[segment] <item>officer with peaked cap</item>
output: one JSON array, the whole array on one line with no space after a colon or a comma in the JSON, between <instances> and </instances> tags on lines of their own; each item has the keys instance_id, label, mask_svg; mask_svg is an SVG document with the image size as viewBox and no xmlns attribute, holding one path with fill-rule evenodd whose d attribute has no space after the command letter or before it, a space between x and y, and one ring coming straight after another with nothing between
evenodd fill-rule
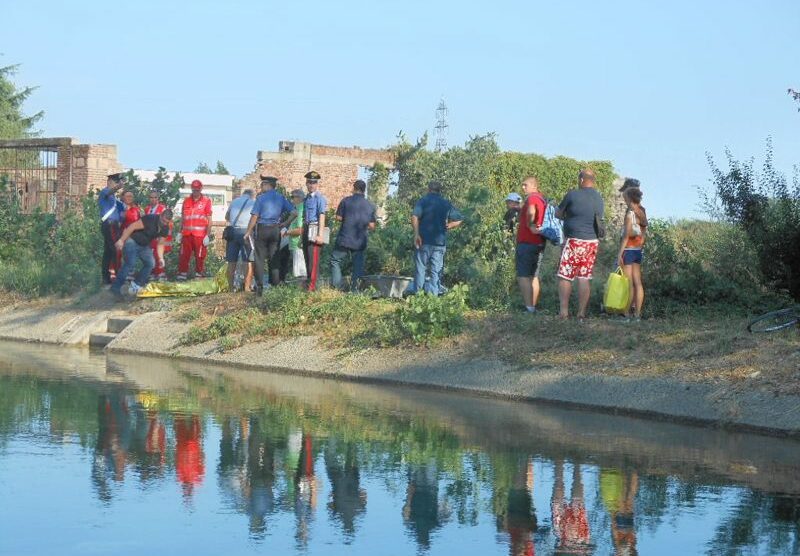
<instances>
[{"instance_id":1,"label":"officer with peaked cap","mask_svg":"<svg viewBox=\"0 0 800 556\"><path fill-rule=\"evenodd\" d=\"M307 287L308 291L315 291L319 272L319 265L324 238L323 232L326 225L327 200L319 190L320 174L312 170L305 174L307 193L305 200L304 210L303 244L308 276ZM309 231L315 231L314 237L310 237Z\"/></svg>"}]
</instances>

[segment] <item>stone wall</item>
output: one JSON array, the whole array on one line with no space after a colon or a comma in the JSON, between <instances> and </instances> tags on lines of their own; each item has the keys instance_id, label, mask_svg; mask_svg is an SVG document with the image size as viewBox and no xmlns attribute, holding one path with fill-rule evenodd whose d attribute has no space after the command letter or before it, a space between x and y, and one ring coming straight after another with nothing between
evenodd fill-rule
<instances>
[{"instance_id":1,"label":"stone wall","mask_svg":"<svg viewBox=\"0 0 800 556\"><path fill-rule=\"evenodd\" d=\"M280 184L288 191L299 188L304 189L305 181L304 175L312 169L321 174L320 189L328 200L330 208L335 208L341 200L351 192L352 184L358 177L360 168L373 166L377 161L391 168L394 164L394 157L390 151L381 149L368 149L357 147L339 147L289 141L280 141L277 152L259 151L254 171L241 179L238 184L239 189L252 188L258 190L261 175L272 175L278 178Z\"/></svg>"}]
</instances>

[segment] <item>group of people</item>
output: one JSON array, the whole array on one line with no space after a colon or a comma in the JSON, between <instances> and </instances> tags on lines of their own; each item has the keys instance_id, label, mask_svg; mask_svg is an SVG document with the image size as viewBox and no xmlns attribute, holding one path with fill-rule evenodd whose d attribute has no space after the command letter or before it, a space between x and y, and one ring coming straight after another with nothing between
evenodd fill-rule
<instances>
[{"instance_id":1,"label":"group of people","mask_svg":"<svg viewBox=\"0 0 800 556\"><path fill-rule=\"evenodd\" d=\"M596 174L590 169L583 169L578 176L579 187L568 192L558 206L554 214L563 224L563 241L557 273L559 297L559 318L569 319L569 307L573 281L577 282L578 298L577 318L582 319L586 317L591 291L590 285L600 241L605 235L603 198L596 188ZM509 231L516 234L515 264L518 283L526 311L534 314L540 295L539 272L547 241L541 230L549 203L540 191L539 180L535 177L527 177L522 184L525 199L515 192L506 197L507 209L504 220ZM639 180L627 178L620 189L627 207L624 218L617 262L629 280L631 291L631 303L623 317L640 319L644 298L641 274L642 255L648 222L645 209L641 204L642 194Z\"/></svg>"},{"instance_id":2,"label":"group of people","mask_svg":"<svg viewBox=\"0 0 800 556\"><path fill-rule=\"evenodd\" d=\"M146 286L151 279L166 280L164 255L172 249L173 210L162 203L156 190L149 193L147 206L143 209L135 203L133 190L125 190L118 196L125 184L124 174L116 173L107 176L107 185L98 193L98 203L101 231L104 241L104 247L101 270L102 280L118 298L122 297L122 287L130 280L129 293L134 294ZM209 243L212 223L212 206L210 198L202 194L203 185L198 179L191 182L191 195L182 201L182 227L180 237L180 251L177 280L186 281L191 260L195 257L195 275L202 277ZM134 273L137 261L141 261L142 265L138 272Z\"/></svg>"},{"instance_id":3,"label":"group of people","mask_svg":"<svg viewBox=\"0 0 800 556\"><path fill-rule=\"evenodd\" d=\"M305 174L307 193L299 189L291 192L291 203L276 190L277 177L261 175L261 194L254 198L253 190L246 190L231 205L225 218L230 231L226 251L229 285L234 288L236 267L242 261L248 261L244 289L252 289L260 296L264 287L262 280L252 278L267 276L270 285L282 284L288 274L289 261L292 262L294 276L301 279L309 291L316 290L322 246L329 243L329 230L326 226L325 215L327 201L318 188L321 177L316 171ZM432 181L428 186L428 193L418 201L412 213L414 236L416 274L408 293L425 292L439 295L445 291L442 282L447 231L460 225L463 219L459 212L441 194L441 182ZM344 283L342 269L349 259L352 267L349 286L352 291L357 288L364 273L368 234L376 228L376 206L366 198L366 182L357 179L353 184L351 195L339 202L334 217L340 224L330 257L331 287L341 289Z\"/></svg>"},{"instance_id":4,"label":"group of people","mask_svg":"<svg viewBox=\"0 0 800 556\"><path fill-rule=\"evenodd\" d=\"M260 193L257 197L251 189L244 190L240 196L231 203L226 215L226 248L227 274L231 291L236 285L236 267L243 262L246 266L242 288L246 291L254 290L258 296L262 295L266 283L273 287L286 281L291 264L293 277L300 279L309 291L316 290L319 278L322 247L330 241L330 230L326 222L327 199L319 190L321 175L313 170L305 174L306 190L296 189L290 193L291 202L277 190L278 178L267 175L260 176ZM343 285L342 267L349 257L353 268L350 285L354 289L363 274L368 232L376 228L376 206L366 199L366 182L357 179L352 185L352 194L340 201L334 217L341 223L330 259L332 287L339 288Z\"/></svg>"},{"instance_id":5,"label":"group of people","mask_svg":"<svg viewBox=\"0 0 800 556\"><path fill-rule=\"evenodd\" d=\"M291 265L292 273L311 292L318 287L322 247L330 242L330 230L326 220L327 200L319 189L322 176L313 170L305 174L306 190L294 189L288 199L277 189L278 177L261 175L259 195L246 188L227 210L225 238L228 283L234 291L237 265L244 263L243 289L261 295L266 285L277 286L286 280ZM158 192L151 192L148 205L142 212L133 202L133 193L125 192L119 201L115 194L123 187L122 174L113 174L98 198L104 239L103 278L117 296L138 259L142 264L129 289L134 293L146 285L152 275L157 279L164 276L164 253L171 248L173 211L159 202ZM585 318L590 298L590 286L600 241L604 236L604 200L596 188L596 174L588 167L578 174L578 188L568 191L554 212L563 225L563 240L557 273L560 307L559 318L568 319L573 282L577 282L578 299L577 318ZM541 191L538 177L527 177L521 185L524 196L512 192L506 199L505 226L515 238L515 263L517 280L526 312L535 313L541 292L539 274L548 239L542 231L549 203ZM442 195L442 182L430 181L427 194L418 200L412 212L415 274L406 294L424 292L439 296L446 291L442 281L448 231L462 225L463 215ZM349 258L352 266L350 289L356 289L364 273L368 235L376 226L376 206L366 198L366 182L355 180L351 194L340 202L334 215L340 225L330 258L331 287L342 288L342 268ZM624 317L640 319L644 298L641 276L642 253L648 224L639 181L628 177L620 190L627 205L617 261L631 283L631 304ZM211 200L202 194L202 183L196 180L191 184L192 194L183 201L178 280L186 280L192 255L196 262L196 276L204 276L204 264L211 231ZM112 271L118 270L112 284Z\"/></svg>"}]
</instances>

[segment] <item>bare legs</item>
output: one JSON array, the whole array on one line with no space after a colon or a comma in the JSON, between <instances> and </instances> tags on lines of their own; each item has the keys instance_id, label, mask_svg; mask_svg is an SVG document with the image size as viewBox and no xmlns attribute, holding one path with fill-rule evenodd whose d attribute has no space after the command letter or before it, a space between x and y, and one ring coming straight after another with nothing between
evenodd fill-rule
<instances>
[{"instance_id":1,"label":"bare legs","mask_svg":"<svg viewBox=\"0 0 800 556\"><path fill-rule=\"evenodd\" d=\"M535 307L538 303L540 292L540 283L538 277L518 277L518 283L523 299L523 301L526 307Z\"/></svg>"},{"instance_id":2,"label":"bare legs","mask_svg":"<svg viewBox=\"0 0 800 556\"><path fill-rule=\"evenodd\" d=\"M629 316L632 308L635 318L641 318L641 314L645 296L642 282L641 271L641 265L637 264L632 264L623 266L623 271L625 275L629 280L631 293L631 305L625 316Z\"/></svg>"},{"instance_id":3,"label":"bare legs","mask_svg":"<svg viewBox=\"0 0 800 556\"><path fill-rule=\"evenodd\" d=\"M582 278L577 278L578 300L578 318L585 318L591 293L591 285L590 280ZM566 319L569 315L569 303L572 290L572 282L563 278L559 278L559 297L560 305L559 318Z\"/></svg>"}]
</instances>

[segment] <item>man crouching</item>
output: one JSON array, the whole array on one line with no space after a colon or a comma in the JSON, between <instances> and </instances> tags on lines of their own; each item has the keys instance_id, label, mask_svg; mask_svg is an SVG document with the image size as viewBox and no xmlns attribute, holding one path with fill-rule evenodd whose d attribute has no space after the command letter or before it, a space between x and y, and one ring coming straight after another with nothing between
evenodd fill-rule
<instances>
[{"instance_id":1,"label":"man crouching","mask_svg":"<svg viewBox=\"0 0 800 556\"><path fill-rule=\"evenodd\" d=\"M137 259L142 260L142 267L136 275L128 290L131 295L135 295L141 289L147 285L151 272L155 266L155 261L151 244L152 240L158 240L156 251L160 266L164 267L163 262L166 239L170 232L170 224L173 218L173 213L171 209L166 209L160 214L149 214L134 222L123 231L122 235L115 245L123 254L122 270L118 272L116 278L111 287L111 292L118 298L122 298L121 288L127 276L133 271Z\"/></svg>"}]
</instances>

